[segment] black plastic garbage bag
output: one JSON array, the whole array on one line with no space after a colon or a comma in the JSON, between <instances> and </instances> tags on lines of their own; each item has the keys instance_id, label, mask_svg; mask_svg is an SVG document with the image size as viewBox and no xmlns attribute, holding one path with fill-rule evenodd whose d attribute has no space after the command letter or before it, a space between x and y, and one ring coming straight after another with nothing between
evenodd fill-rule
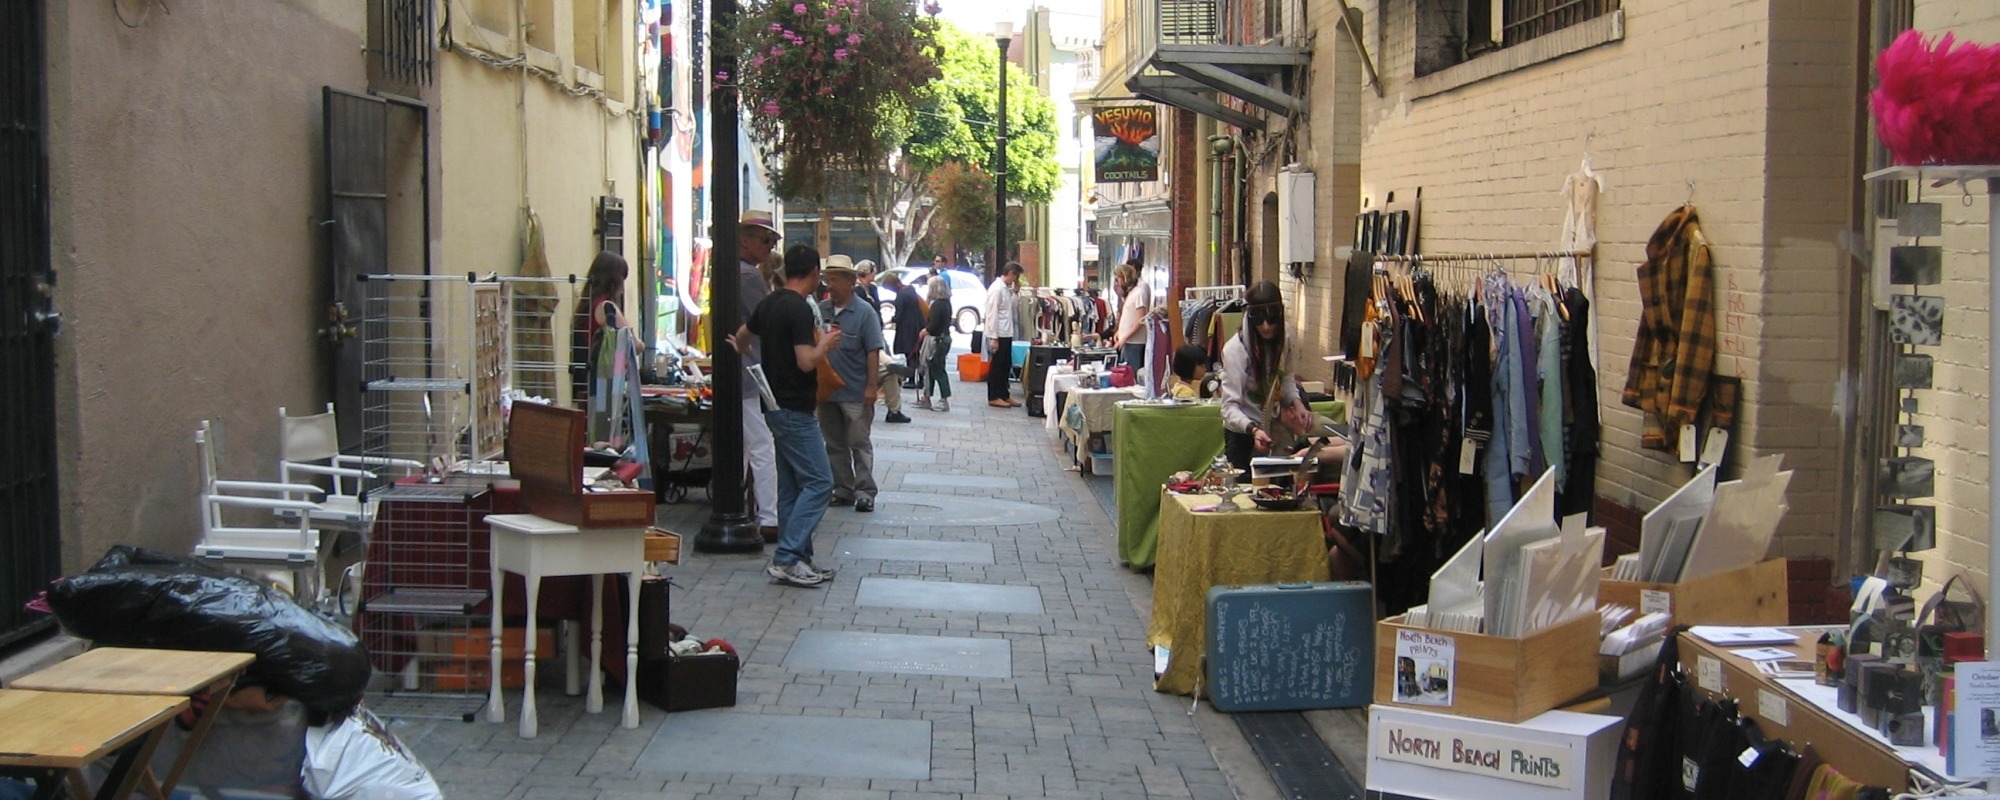
<instances>
[{"instance_id":1,"label":"black plastic garbage bag","mask_svg":"<svg viewBox=\"0 0 2000 800\"><path fill-rule=\"evenodd\" d=\"M47 602L66 630L97 645L252 653L258 657L241 682L299 700L316 719L341 720L359 703L371 672L368 654L352 632L285 595L248 578L175 556L119 545L87 572L57 580L48 591Z\"/></svg>"}]
</instances>

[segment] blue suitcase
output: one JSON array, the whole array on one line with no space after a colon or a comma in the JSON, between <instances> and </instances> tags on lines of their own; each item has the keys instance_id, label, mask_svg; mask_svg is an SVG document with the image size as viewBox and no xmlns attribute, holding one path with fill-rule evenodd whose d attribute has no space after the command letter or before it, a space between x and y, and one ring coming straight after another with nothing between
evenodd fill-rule
<instances>
[{"instance_id":1,"label":"blue suitcase","mask_svg":"<svg viewBox=\"0 0 2000 800\"><path fill-rule=\"evenodd\" d=\"M1213 707L1222 712L1296 710L1364 707L1372 703L1375 614L1371 585L1362 581L1211 588L1208 593L1204 652L1208 694Z\"/></svg>"}]
</instances>

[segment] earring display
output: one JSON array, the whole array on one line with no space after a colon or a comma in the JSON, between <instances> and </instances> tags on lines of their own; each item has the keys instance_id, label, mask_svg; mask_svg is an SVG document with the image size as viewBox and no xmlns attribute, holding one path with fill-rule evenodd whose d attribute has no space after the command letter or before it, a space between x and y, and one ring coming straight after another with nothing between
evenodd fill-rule
<instances>
[{"instance_id":1,"label":"earring display","mask_svg":"<svg viewBox=\"0 0 2000 800\"><path fill-rule=\"evenodd\" d=\"M1895 386L1900 389L1928 389L1933 388L1934 360L1931 356L1919 354L1901 354L1896 357L1894 369Z\"/></svg>"},{"instance_id":2,"label":"earring display","mask_svg":"<svg viewBox=\"0 0 2000 800\"><path fill-rule=\"evenodd\" d=\"M1906 498L1927 498L1934 495L1935 463L1930 459L1918 457L1895 457L1881 460L1878 472L1878 492L1884 495Z\"/></svg>"},{"instance_id":3,"label":"earring display","mask_svg":"<svg viewBox=\"0 0 2000 800\"><path fill-rule=\"evenodd\" d=\"M1942 235L1942 204L1925 202L1904 203L1897 212L1897 236L1909 238L1930 237Z\"/></svg>"},{"instance_id":4,"label":"earring display","mask_svg":"<svg viewBox=\"0 0 2000 800\"><path fill-rule=\"evenodd\" d=\"M1942 261L1942 248L1937 246L1919 245L1892 246L1890 253L1890 282L1894 285L1935 285L1941 283Z\"/></svg>"},{"instance_id":5,"label":"earring display","mask_svg":"<svg viewBox=\"0 0 2000 800\"><path fill-rule=\"evenodd\" d=\"M1898 425L1896 431L1895 446L1899 448L1917 448L1925 445L1925 427L1920 425Z\"/></svg>"},{"instance_id":6,"label":"earring display","mask_svg":"<svg viewBox=\"0 0 2000 800\"><path fill-rule=\"evenodd\" d=\"M1936 345L1941 344L1944 298L1935 296L1898 295L1892 298L1891 319L1891 337L1897 344Z\"/></svg>"},{"instance_id":7,"label":"earring display","mask_svg":"<svg viewBox=\"0 0 2000 800\"><path fill-rule=\"evenodd\" d=\"M1884 551L1918 552L1933 549L1935 545L1935 523L1934 510L1931 506L1910 505L1878 506L1874 512L1874 529L1876 549Z\"/></svg>"}]
</instances>

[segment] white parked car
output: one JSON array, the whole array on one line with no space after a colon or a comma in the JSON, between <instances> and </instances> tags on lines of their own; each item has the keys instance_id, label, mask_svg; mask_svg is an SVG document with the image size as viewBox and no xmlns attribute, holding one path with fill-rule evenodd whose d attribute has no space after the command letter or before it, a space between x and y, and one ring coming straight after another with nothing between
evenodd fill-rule
<instances>
[{"instance_id":1,"label":"white parked car","mask_svg":"<svg viewBox=\"0 0 2000 800\"><path fill-rule=\"evenodd\" d=\"M940 275L948 281L951 302L954 308L954 328L961 333L970 333L978 329L987 290L976 274L960 270L945 270ZM891 271L899 276L907 288L918 292L920 297L927 295L930 277L929 267L900 267ZM893 316L892 298L884 294L885 320Z\"/></svg>"}]
</instances>

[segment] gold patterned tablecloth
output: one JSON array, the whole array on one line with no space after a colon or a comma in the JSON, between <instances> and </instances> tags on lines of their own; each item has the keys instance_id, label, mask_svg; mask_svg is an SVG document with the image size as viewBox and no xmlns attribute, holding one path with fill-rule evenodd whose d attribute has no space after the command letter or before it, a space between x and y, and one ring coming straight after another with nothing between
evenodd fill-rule
<instances>
[{"instance_id":1,"label":"gold patterned tablecloth","mask_svg":"<svg viewBox=\"0 0 2000 800\"><path fill-rule=\"evenodd\" d=\"M1196 512L1192 509L1216 504L1218 498L1208 495L1179 495L1162 491L1158 545L1154 579L1153 609L1148 635L1149 645L1170 648L1167 669L1155 680L1156 691L1187 695L1194 693L1205 643L1206 595L1213 586L1322 582L1329 579L1326 545L1318 512L1310 505L1300 510L1282 512L1259 510L1245 497L1238 500L1240 510L1232 513Z\"/></svg>"}]
</instances>

